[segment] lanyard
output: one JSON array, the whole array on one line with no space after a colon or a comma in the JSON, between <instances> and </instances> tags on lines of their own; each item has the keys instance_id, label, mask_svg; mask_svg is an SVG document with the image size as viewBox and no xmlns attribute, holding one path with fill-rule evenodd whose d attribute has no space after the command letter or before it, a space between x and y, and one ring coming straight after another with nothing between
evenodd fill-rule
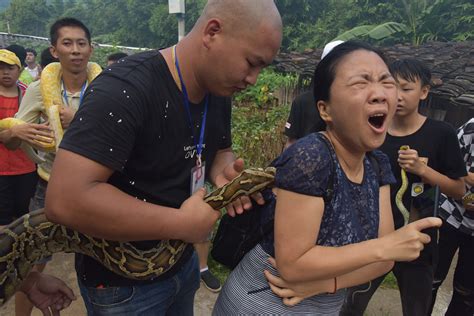
<instances>
[{"instance_id":1,"label":"lanyard","mask_svg":"<svg viewBox=\"0 0 474 316\"><path fill-rule=\"evenodd\" d=\"M80 95L79 108L82 103L82 102L84 95L85 90L87 86L87 80L82 87L81 90ZM63 81L62 83L63 87L63 97L66 102L67 105L70 106L69 103L66 89Z\"/></svg>"},{"instance_id":2,"label":"lanyard","mask_svg":"<svg viewBox=\"0 0 474 316\"><path fill-rule=\"evenodd\" d=\"M197 161L197 165L201 167L202 160L201 162L201 157L203 146L204 134L205 130L206 120L208 105L209 96L210 95L206 94L205 99L205 107L201 127L199 139L199 143L197 143L193 127L188 95L187 90L184 84L179 66L178 59L176 53L176 46L174 46L173 51L175 59L175 64L178 74L183 94L183 98L185 107L187 112L189 121L189 125L193 134L193 138L196 144Z\"/></svg>"}]
</instances>

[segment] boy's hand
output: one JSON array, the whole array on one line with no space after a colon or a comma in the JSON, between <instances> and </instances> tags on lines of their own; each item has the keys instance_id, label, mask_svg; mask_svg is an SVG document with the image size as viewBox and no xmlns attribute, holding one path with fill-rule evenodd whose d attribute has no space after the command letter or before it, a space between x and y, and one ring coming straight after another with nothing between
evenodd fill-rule
<instances>
[{"instance_id":1,"label":"boy's hand","mask_svg":"<svg viewBox=\"0 0 474 316\"><path fill-rule=\"evenodd\" d=\"M67 129L69 126L73 118L74 118L75 112L72 108L61 106L59 110L59 114L61 122L63 129Z\"/></svg>"},{"instance_id":2,"label":"boy's hand","mask_svg":"<svg viewBox=\"0 0 474 316\"><path fill-rule=\"evenodd\" d=\"M401 168L410 173L423 177L427 167L426 163L423 159L419 157L418 152L414 149L408 149L404 150L399 150L398 153L399 153L398 162Z\"/></svg>"}]
</instances>

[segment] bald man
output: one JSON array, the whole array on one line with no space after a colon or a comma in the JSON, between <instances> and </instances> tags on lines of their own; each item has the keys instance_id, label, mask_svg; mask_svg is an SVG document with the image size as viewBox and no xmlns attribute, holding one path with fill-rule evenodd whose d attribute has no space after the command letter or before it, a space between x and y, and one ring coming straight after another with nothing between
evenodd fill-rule
<instances>
[{"instance_id":1,"label":"bald man","mask_svg":"<svg viewBox=\"0 0 474 316\"><path fill-rule=\"evenodd\" d=\"M107 68L88 88L81 106L61 143L50 179L46 199L46 214L50 220L99 238L122 241L133 241L138 249L151 249L158 240L177 239L190 243L170 270L153 280L137 281L124 278L109 271L101 264L90 257L77 255L76 268L81 292L89 315L192 315L194 295L199 285L198 259L191 244L205 240L220 214L203 201L205 192L202 188L205 178L219 187L226 183L243 168L243 161L235 158L231 148L230 120L231 116L230 95L254 84L260 71L271 63L281 44L282 32L281 18L272 0L210 0L190 33L175 46L158 51L151 51L133 55ZM247 196L227 208L230 215L240 214L252 204ZM263 202L258 195L257 202Z\"/></svg>"}]
</instances>

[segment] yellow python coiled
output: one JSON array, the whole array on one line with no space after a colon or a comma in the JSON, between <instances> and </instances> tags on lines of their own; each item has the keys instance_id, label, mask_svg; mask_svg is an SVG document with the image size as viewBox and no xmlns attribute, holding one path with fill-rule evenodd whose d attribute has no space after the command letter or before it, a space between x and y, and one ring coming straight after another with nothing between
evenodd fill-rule
<instances>
[{"instance_id":1,"label":"yellow python coiled","mask_svg":"<svg viewBox=\"0 0 474 316\"><path fill-rule=\"evenodd\" d=\"M59 110L61 105L63 105L63 98L61 93L62 71L61 63L53 62L46 66L41 73L40 88L46 115L47 115L49 123L54 135L55 141L52 145L55 151L57 150L64 134L59 115ZM92 82L95 78L102 70L98 64L89 62L87 66L87 79L88 83Z\"/></svg>"},{"instance_id":2,"label":"yellow python coiled","mask_svg":"<svg viewBox=\"0 0 474 316\"><path fill-rule=\"evenodd\" d=\"M53 142L47 142L35 141L40 145L37 149L41 151L50 152L56 152L62 139L63 134L63 130L60 119L59 112L60 107L63 103L61 92L61 82L62 72L60 63L54 62L46 66L41 73L40 88L46 115L53 132L54 138ZM36 163L43 163L46 161L36 153L29 145L24 142L23 141L21 147L30 159ZM88 83L92 82L102 70L98 64L89 62L87 66L87 79ZM0 130L4 129L8 129L16 125L25 124L24 121L14 118L6 118L1 120L0 121ZM43 170L44 175L39 175L44 179L50 178Z\"/></svg>"},{"instance_id":3,"label":"yellow python coiled","mask_svg":"<svg viewBox=\"0 0 474 316\"><path fill-rule=\"evenodd\" d=\"M403 203L403 197L408 188L408 180L406 172L402 167L401 169L401 180L402 180L400 189L397 191L395 201L398 209L399 209L403 216L405 225L408 223L409 219L409 212L406 208ZM410 146L406 145L405 145L400 147L400 150L408 150Z\"/></svg>"},{"instance_id":4,"label":"yellow python coiled","mask_svg":"<svg viewBox=\"0 0 474 316\"><path fill-rule=\"evenodd\" d=\"M156 247L146 250L137 249L132 243L112 241L91 237L60 225L49 222L42 209L23 216L0 231L0 305L4 304L14 293L31 269L35 262L56 252L73 252L85 254L99 261L107 268L117 274L131 279L142 280L155 278L169 271L182 256L188 244L179 240L167 240L157 241ZM224 207L235 199L243 195L250 195L272 186L274 182L275 168L270 167L265 169L246 169L236 178L224 186L206 195L204 201L217 210Z\"/></svg>"}]
</instances>

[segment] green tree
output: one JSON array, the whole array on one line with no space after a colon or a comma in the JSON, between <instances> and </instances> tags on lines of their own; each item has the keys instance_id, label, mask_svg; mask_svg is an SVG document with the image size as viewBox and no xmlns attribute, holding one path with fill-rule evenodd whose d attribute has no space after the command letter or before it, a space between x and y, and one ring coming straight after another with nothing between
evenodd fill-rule
<instances>
[{"instance_id":1,"label":"green tree","mask_svg":"<svg viewBox=\"0 0 474 316\"><path fill-rule=\"evenodd\" d=\"M9 6L2 15L2 20L8 21L11 29L12 33L28 34L38 36L45 36L46 32L45 23L50 16L50 8L46 0L12 0Z\"/></svg>"}]
</instances>

